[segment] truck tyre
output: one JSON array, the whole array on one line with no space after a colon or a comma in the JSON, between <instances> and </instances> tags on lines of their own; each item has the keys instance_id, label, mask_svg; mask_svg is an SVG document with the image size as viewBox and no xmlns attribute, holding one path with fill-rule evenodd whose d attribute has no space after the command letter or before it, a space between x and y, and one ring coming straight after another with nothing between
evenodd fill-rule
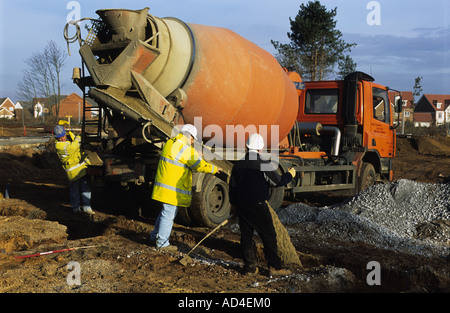
<instances>
[{"instance_id":1,"label":"truck tyre","mask_svg":"<svg viewBox=\"0 0 450 313\"><path fill-rule=\"evenodd\" d=\"M268 202L272 209L276 211L281 205L284 199L285 189L285 187L280 187L274 188L276 187L271 187L270 189L270 193ZM277 171L279 175L283 175L284 172L281 167L278 167Z\"/></svg>"},{"instance_id":2,"label":"truck tyre","mask_svg":"<svg viewBox=\"0 0 450 313\"><path fill-rule=\"evenodd\" d=\"M284 200L284 195L285 187L280 187L276 188L271 188L270 190L270 194L268 202L272 209L276 211L281 205L283 200Z\"/></svg>"},{"instance_id":3,"label":"truck tyre","mask_svg":"<svg viewBox=\"0 0 450 313\"><path fill-rule=\"evenodd\" d=\"M358 192L359 192L371 186L376 184L377 179L376 178L376 173L374 168L372 164L368 163L363 163L361 169L361 174L359 178L359 188Z\"/></svg>"},{"instance_id":4,"label":"truck tyre","mask_svg":"<svg viewBox=\"0 0 450 313\"><path fill-rule=\"evenodd\" d=\"M190 209L190 213L197 223L203 226L214 228L215 227L230 217L231 205L229 201L229 188L227 183L212 175L207 175L203 182L201 192L193 192L192 203Z\"/></svg>"},{"instance_id":5,"label":"truck tyre","mask_svg":"<svg viewBox=\"0 0 450 313\"><path fill-rule=\"evenodd\" d=\"M192 224L193 223L193 219L191 215L190 208L184 207L178 207L177 215L175 221L181 224L188 226Z\"/></svg>"}]
</instances>

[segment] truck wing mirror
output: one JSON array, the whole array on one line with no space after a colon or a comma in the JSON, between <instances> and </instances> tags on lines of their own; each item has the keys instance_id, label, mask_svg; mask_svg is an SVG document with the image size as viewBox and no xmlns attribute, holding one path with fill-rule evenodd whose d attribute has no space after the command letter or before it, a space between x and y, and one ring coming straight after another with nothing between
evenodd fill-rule
<instances>
[{"instance_id":1,"label":"truck wing mirror","mask_svg":"<svg viewBox=\"0 0 450 313\"><path fill-rule=\"evenodd\" d=\"M396 96L395 99L395 107L396 113L400 113L402 112L403 100L402 96Z\"/></svg>"},{"instance_id":2,"label":"truck wing mirror","mask_svg":"<svg viewBox=\"0 0 450 313\"><path fill-rule=\"evenodd\" d=\"M390 126L390 129L396 129L400 124L400 113L402 112L403 100L402 96L400 95L401 96L396 96L394 102L394 110L396 114L397 112L397 124L394 126Z\"/></svg>"}]
</instances>

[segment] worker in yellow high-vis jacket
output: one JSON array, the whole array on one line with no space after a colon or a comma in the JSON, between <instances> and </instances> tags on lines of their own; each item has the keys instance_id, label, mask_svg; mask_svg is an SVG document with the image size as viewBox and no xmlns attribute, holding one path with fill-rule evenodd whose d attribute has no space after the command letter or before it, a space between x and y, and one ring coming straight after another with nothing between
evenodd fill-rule
<instances>
[{"instance_id":1,"label":"worker in yellow high-vis jacket","mask_svg":"<svg viewBox=\"0 0 450 313\"><path fill-rule=\"evenodd\" d=\"M87 156L82 153L80 145L81 139L79 136L75 136L72 132L67 131L63 126L59 125L54 128L53 132L55 137L55 146L57 154L67 175L70 185L70 201L72 209L74 213L83 212L90 214L94 214L90 204L91 196L91 192L88 180L86 174L86 170L89 164Z\"/></svg>"},{"instance_id":2,"label":"worker in yellow high-vis jacket","mask_svg":"<svg viewBox=\"0 0 450 313\"><path fill-rule=\"evenodd\" d=\"M169 244L169 238L172 228L174 219L177 213L177 207L189 207L191 203L192 175L192 171L195 171L215 174L222 169L205 161L192 146L197 138L197 129L192 124L187 124L182 126L180 133L173 138L168 140L163 148L159 162L152 195L152 199L162 202L163 207L157 218L154 229L150 234L150 239L155 242L157 248L163 250L176 251L178 248Z\"/></svg>"}]
</instances>

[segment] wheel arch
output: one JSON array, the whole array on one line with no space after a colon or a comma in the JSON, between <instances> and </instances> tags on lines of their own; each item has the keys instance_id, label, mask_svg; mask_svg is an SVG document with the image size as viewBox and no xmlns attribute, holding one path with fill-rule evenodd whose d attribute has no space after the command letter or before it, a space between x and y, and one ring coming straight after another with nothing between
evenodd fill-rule
<instances>
[{"instance_id":1,"label":"wheel arch","mask_svg":"<svg viewBox=\"0 0 450 313\"><path fill-rule=\"evenodd\" d=\"M374 168L376 173L379 174L381 173L381 158L378 152L379 151L373 150L371 151L367 151L362 158L362 162L367 163L371 163Z\"/></svg>"}]
</instances>

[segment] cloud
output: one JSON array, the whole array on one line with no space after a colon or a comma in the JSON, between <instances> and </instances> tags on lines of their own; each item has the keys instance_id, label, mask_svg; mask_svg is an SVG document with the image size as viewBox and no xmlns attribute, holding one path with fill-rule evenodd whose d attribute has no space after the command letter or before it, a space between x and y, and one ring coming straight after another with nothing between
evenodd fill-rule
<instances>
[{"instance_id":1,"label":"cloud","mask_svg":"<svg viewBox=\"0 0 450 313\"><path fill-rule=\"evenodd\" d=\"M421 28L415 28L412 35L406 36L379 34L375 35L353 34L348 33L344 35L345 40L349 42L355 42L358 44L352 51L351 55L358 65L358 69L372 74L381 84L390 85L391 87L411 91L415 77L420 76L424 77L423 84L425 93L450 93L450 64L449 49L450 27L423 27Z\"/></svg>"},{"instance_id":2,"label":"cloud","mask_svg":"<svg viewBox=\"0 0 450 313\"><path fill-rule=\"evenodd\" d=\"M424 27L422 28L415 28L413 36L401 36L381 34L374 35L356 34L344 34L345 40L349 42L356 42L357 46L352 51L351 56L357 63L359 69L363 69L370 72L374 71L382 77L385 77L391 80L396 79L396 83L400 85L405 85L404 80L407 79L409 86L411 80L419 75L429 79L429 89L433 89L437 93L450 93L450 86L448 85L450 74L450 59L448 51L450 50L450 27Z\"/></svg>"},{"instance_id":3,"label":"cloud","mask_svg":"<svg viewBox=\"0 0 450 313\"><path fill-rule=\"evenodd\" d=\"M390 35L380 35L368 36L361 34L346 35L349 41L355 42L359 45L353 49L353 55L357 58L371 59L375 64L383 64L385 59L394 58L399 65L410 67L411 61L418 68L425 70L431 70L439 69L446 65L450 66L444 62L448 59L450 28L445 29L440 29L426 35L420 34L420 36L409 37L405 37Z\"/></svg>"}]
</instances>

